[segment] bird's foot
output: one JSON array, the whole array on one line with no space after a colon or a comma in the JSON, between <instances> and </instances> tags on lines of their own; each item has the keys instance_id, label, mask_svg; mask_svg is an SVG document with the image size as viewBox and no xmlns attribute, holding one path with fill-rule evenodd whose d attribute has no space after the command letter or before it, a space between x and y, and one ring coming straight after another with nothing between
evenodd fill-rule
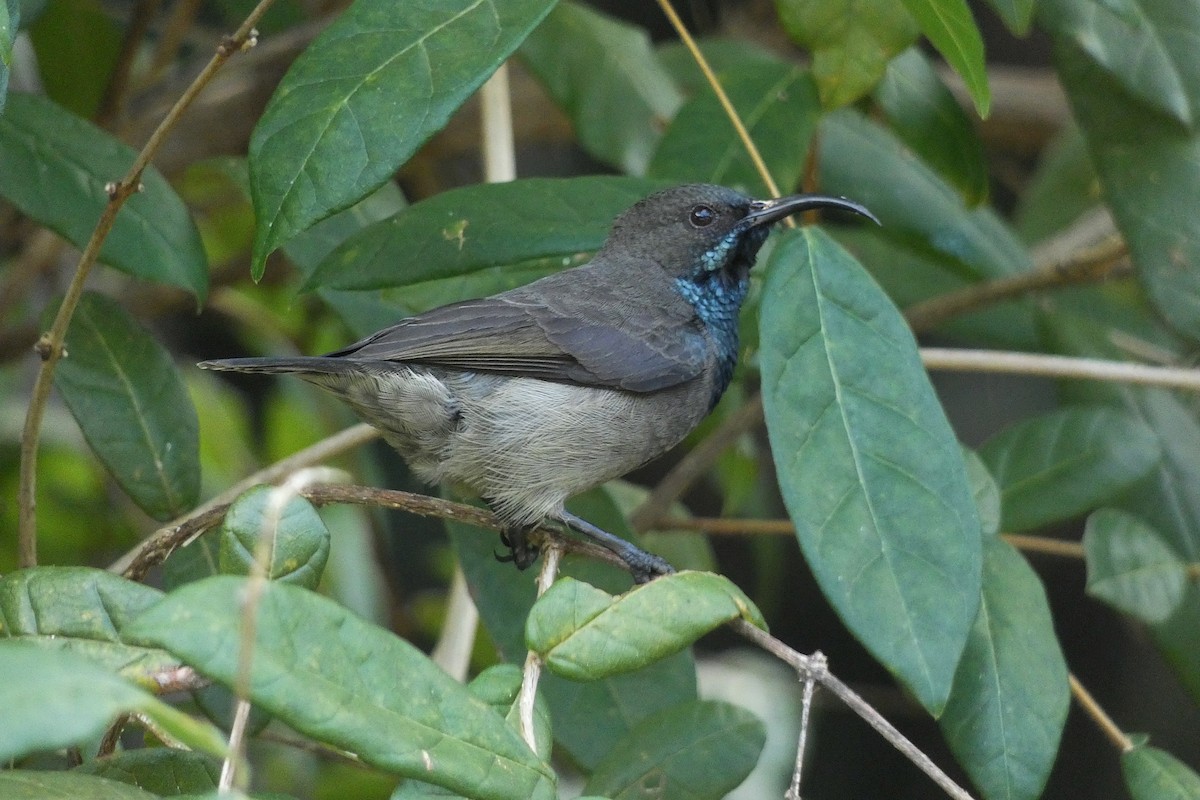
<instances>
[{"instance_id":1,"label":"bird's foot","mask_svg":"<svg viewBox=\"0 0 1200 800\"><path fill-rule=\"evenodd\" d=\"M564 525L590 538L615 554L625 562L636 584L643 584L662 575L672 574L676 571L669 562L636 546L620 537L610 533L564 510L555 519Z\"/></svg>"},{"instance_id":2,"label":"bird's foot","mask_svg":"<svg viewBox=\"0 0 1200 800\"><path fill-rule=\"evenodd\" d=\"M518 569L523 570L535 563L540 553L538 548L530 545L527 534L530 528L510 528L500 532L500 540L508 550L508 554L494 553L496 560L503 563L514 563Z\"/></svg>"}]
</instances>

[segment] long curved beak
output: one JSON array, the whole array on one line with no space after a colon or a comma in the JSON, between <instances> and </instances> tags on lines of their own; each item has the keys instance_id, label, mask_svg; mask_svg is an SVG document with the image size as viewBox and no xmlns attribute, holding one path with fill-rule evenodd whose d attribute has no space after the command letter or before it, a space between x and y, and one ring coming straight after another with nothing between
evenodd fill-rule
<instances>
[{"instance_id":1,"label":"long curved beak","mask_svg":"<svg viewBox=\"0 0 1200 800\"><path fill-rule=\"evenodd\" d=\"M751 212L741 221L748 226L769 225L795 213L822 208L832 208L850 212L871 220L877 224L882 224L865 206L845 198L810 194L799 194L772 200L756 200L751 203Z\"/></svg>"}]
</instances>

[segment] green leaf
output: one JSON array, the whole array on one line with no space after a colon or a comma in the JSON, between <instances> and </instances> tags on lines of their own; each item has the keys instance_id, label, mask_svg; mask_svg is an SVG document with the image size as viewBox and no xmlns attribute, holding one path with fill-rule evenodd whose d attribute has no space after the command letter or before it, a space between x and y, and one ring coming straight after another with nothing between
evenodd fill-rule
<instances>
[{"instance_id":1,"label":"green leaf","mask_svg":"<svg viewBox=\"0 0 1200 800\"><path fill-rule=\"evenodd\" d=\"M32 218L55 231L81 249L87 244L107 202L106 184L120 179L134 162L135 152L108 134L43 97L13 93L0 119L0 193ZM99 256L100 260L135 277L180 287L203 299L208 287L207 264L200 237L186 207L155 168L148 168L141 179L145 190L130 197L118 215Z\"/></svg>"},{"instance_id":2,"label":"green leaf","mask_svg":"<svg viewBox=\"0 0 1200 800\"><path fill-rule=\"evenodd\" d=\"M126 640L122 632L127 622L163 597L160 591L98 569L83 567L40 567L17 571L0 579L0 636L52 649L70 650L134 681L178 663L174 657L160 649L139 647Z\"/></svg>"},{"instance_id":3,"label":"green leaf","mask_svg":"<svg viewBox=\"0 0 1200 800\"><path fill-rule=\"evenodd\" d=\"M766 627L759 612L737 587L722 576L701 572L678 572L639 586L617 598L591 585L565 576L551 586L532 608L526 623L526 646L543 656L547 667L558 675L577 681L591 681L636 670L681 650L718 626L741 617L760 627Z\"/></svg>"},{"instance_id":4,"label":"green leaf","mask_svg":"<svg viewBox=\"0 0 1200 800\"><path fill-rule=\"evenodd\" d=\"M580 145L592 156L631 175L643 175L664 128L683 102L679 91L656 58L647 32L575 2L561 2L525 41L519 52L524 62L548 90L553 100L570 116Z\"/></svg>"},{"instance_id":5,"label":"green leaf","mask_svg":"<svg viewBox=\"0 0 1200 800\"><path fill-rule=\"evenodd\" d=\"M567 259L582 251L597 251L610 231L614 217L650 193L667 185L663 182L621 177L585 177L565 179L528 179L496 184L481 184L440 193L354 234L322 262L304 287L357 290L404 286L429 280L448 278L499 265L515 264L539 258Z\"/></svg>"},{"instance_id":6,"label":"green leaf","mask_svg":"<svg viewBox=\"0 0 1200 800\"><path fill-rule=\"evenodd\" d=\"M259 540L265 535L272 537L269 555L268 578L315 590L320 580L329 554L330 534L314 507L304 498L291 494L281 508L273 508L276 487L263 485L248 489L231 505L223 521L220 532L219 568L222 574L247 575L252 571Z\"/></svg>"},{"instance_id":7,"label":"green leaf","mask_svg":"<svg viewBox=\"0 0 1200 800\"><path fill-rule=\"evenodd\" d=\"M83 774L77 771L67 772L43 772L20 770L0 771L0 795L9 800L78 800L83 797L92 800L157 800L157 796L127 784L101 777Z\"/></svg>"},{"instance_id":8,"label":"green leaf","mask_svg":"<svg viewBox=\"0 0 1200 800\"><path fill-rule=\"evenodd\" d=\"M96 116L120 53L122 32L113 15L97 0L51 0L36 17L28 32L37 60L38 76L47 97L84 119Z\"/></svg>"},{"instance_id":9,"label":"green leaf","mask_svg":"<svg viewBox=\"0 0 1200 800\"><path fill-rule=\"evenodd\" d=\"M1099 207L1102 201L1100 184L1087 150L1087 144L1079 128L1073 124L1064 128L1042 151L1038 168L1019 198L1014 215L1014 228L1026 243L1037 243L1066 228L1088 211Z\"/></svg>"},{"instance_id":10,"label":"green leaf","mask_svg":"<svg viewBox=\"0 0 1200 800\"><path fill-rule=\"evenodd\" d=\"M744 781L757 762L766 742L766 730L762 722L749 711L724 702L695 700L677 705L646 718L613 748L588 779L583 793L618 800L638 800L647 796L681 798L692 800L720 800Z\"/></svg>"},{"instance_id":11,"label":"green leaf","mask_svg":"<svg viewBox=\"0 0 1200 800\"><path fill-rule=\"evenodd\" d=\"M955 756L987 799L1032 800L1040 796L1056 757L1070 699L1065 662L1055 632L1043 585L1015 548L998 538L988 538L984 543L983 596L940 726Z\"/></svg>"},{"instance_id":12,"label":"green leaf","mask_svg":"<svg viewBox=\"0 0 1200 800\"><path fill-rule=\"evenodd\" d=\"M0 114L4 109L7 92L12 56L12 48L19 25L20 15L20 0L6 0L0 7Z\"/></svg>"},{"instance_id":13,"label":"green leaf","mask_svg":"<svg viewBox=\"0 0 1200 800\"><path fill-rule=\"evenodd\" d=\"M1094 509L1147 475L1161 459L1161 450L1155 433L1134 416L1106 407L1067 407L1017 424L986 441L978 451L1000 487L1005 530L1026 530L1070 518Z\"/></svg>"},{"instance_id":14,"label":"green leaf","mask_svg":"<svg viewBox=\"0 0 1200 800\"><path fill-rule=\"evenodd\" d=\"M1165 622L1181 604L1188 578L1187 565L1162 539L1159 533L1136 516L1113 508L1104 508L1089 516L1083 539L1087 568L1087 594L1150 623Z\"/></svg>"},{"instance_id":15,"label":"green leaf","mask_svg":"<svg viewBox=\"0 0 1200 800\"><path fill-rule=\"evenodd\" d=\"M812 68L822 103L826 108L836 108L853 102L868 93L882 77L889 61L917 41L918 25L901 0L776 0L776 6L783 28L794 41L812 52Z\"/></svg>"},{"instance_id":16,"label":"green leaf","mask_svg":"<svg viewBox=\"0 0 1200 800\"><path fill-rule=\"evenodd\" d=\"M88 762L75 770L74 774L94 775L139 788L158 796L173 796L200 793L217 789L222 762L206 754L162 747L122 752Z\"/></svg>"},{"instance_id":17,"label":"green leaf","mask_svg":"<svg viewBox=\"0 0 1200 800\"><path fill-rule=\"evenodd\" d=\"M768 432L782 492L802 548L825 595L855 636L936 715L942 710L978 606L980 591L980 524L958 444L928 380L909 328L875 283L850 256L816 228L785 233L770 256L761 310L763 395Z\"/></svg>"},{"instance_id":18,"label":"green leaf","mask_svg":"<svg viewBox=\"0 0 1200 800\"><path fill-rule=\"evenodd\" d=\"M369 765L433 783L486 800L505 798L551 798L554 794L553 776L498 713L436 667L423 653L387 631L364 622L334 602L296 586L268 582L261 598L257 620L257 637L250 679L250 699L300 732L353 753ZM227 685L237 680L244 580L219 576L184 585L141 616L128 633L144 642L167 648L202 672Z\"/></svg>"},{"instance_id":19,"label":"green leaf","mask_svg":"<svg viewBox=\"0 0 1200 800\"><path fill-rule=\"evenodd\" d=\"M988 208L966 209L962 196L919 160L901 140L857 111L843 110L825 117L821 124L820 173L821 185L826 192L848 196L867 206L883 223L879 233L891 241L910 242L917 240L921 246L958 263L962 276L978 280L1010 276L1033 268L1032 260L1026 249L999 218ZM879 179L880 174L889 176L887 182Z\"/></svg>"},{"instance_id":20,"label":"green leaf","mask_svg":"<svg viewBox=\"0 0 1200 800\"><path fill-rule=\"evenodd\" d=\"M539 689L551 707L557 741L582 768L590 770L641 720L659 710L696 698L696 669L690 652L685 651L634 672L581 685L545 671ZM526 656L524 641L525 622L536 596L533 576L495 562L496 533L450 523L446 526L477 603L484 624L505 660L522 664ZM610 497L598 489L571 499L567 508L576 514L624 538L635 540ZM568 557L564 559L563 573L615 593L630 587L628 573L589 560Z\"/></svg>"},{"instance_id":21,"label":"green leaf","mask_svg":"<svg viewBox=\"0 0 1200 800\"><path fill-rule=\"evenodd\" d=\"M54 382L94 452L137 505L157 520L168 520L196 505L200 486L197 415L170 354L113 300L99 294L85 293L81 298L66 336L67 355L54 372Z\"/></svg>"},{"instance_id":22,"label":"green leaf","mask_svg":"<svg viewBox=\"0 0 1200 800\"><path fill-rule=\"evenodd\" d=\"M1043 0L1039 20L1062 43L1069 42L1125 91L1110 98L1130 112L1128 101L1121 95L1127 93L1186 126L1191 126L1200 97L1200 73L1196 72L1194 40L1200 35L1200 5L1193 0L1180 0L1165 4L1147 0L1109 0L1099 3L1082 0Z\"/></svg>"},{"instance_id":23,"label":"green leaf","mask_svg":"<svg viewBox=\"0 0 1200 800\"><path fill-rule=\"evenodd\" d=\"M943 83L927 57L915 46L891 61L883 78L875 90L874 96L891 125L893 132L945 180L957 188L969 205L976 206L987 197L989 182L982 144L966 114L952 93Z\"/></svg>"},{"instance_id":24,"label":"green leaf","mask_svg":"<svg viewBox=\"0 0 1200 800\"><path fill-rule=\"evenodd\" d=\"M963 453L966 470L980 521L982 534L986 537L996 535L1000 531L1001 503L999 488L981 458L974 451L964 448Z\"/></svg>"},{"instance_id":25,"label":"green leaf","mask_svg":"<svg viewBox=\"0 0 1200 800\"><path fill-rule=\"evenodd\" d=\"M216 729L191 718L88 659L68 652L3 641L0 645L0 674L6 677L0 684L0 707L5 708L5 725L0 727L0 763L32 753L72 746L100 735L118 714L139 711L188 746L221 757L226 753L224 739Z\"/></svg>"},{"instance_id":26,"label":"green leaf","mask_svg":"<svg viewBox=\"0 0 1200 800\"><path fill-rule=\"evenodd\" d=\"M1185 764L1163 750L1145 745L1141 745L1122 753L1121 763L1126 785L1134 800L1193 800L1200 795L1200 776Z\"/></svg>"},{"instance_id":27,"label":"green leaf","mask_svg":"<svg viewBox=\"0 0 1200 800\"><path fill-rule=\"evenodd\" d=\"M957 73L961 76L980 116L986 118L989 113L991 99L987 79L983 40L965 0L901 0L918 22L923 33Z\"/></svg>"},{"instance_id":28,"label":"green leaf","mask_svg":"<svg viewBox=\"0 0 1200 800\"><path fill-rule=\"evenodd\" d=\"M449 0L431 5L400 7L390 0L358 0L318 37L293 64L274 93L252 135L249 147L252 193L258 223L251 271L256 280L262 276L267 256L281 244L332 213L349 206L385 182L505 60L553 6L553 0L509 0L500 4L475 0Z\"/></svg>"},{"instance_id":29,"label":"green leaf","mask_svg":"<svg viewBox=\"0 0 1200 800\"><path fill-rule=\"evenodd\" d=\"M283 251L297 268L303 280L307 280L325 259L340 245L353 235L372 224L388 218L402 211L407 205L403 193L394 182L386 182L375 191L354 205L325 219L294 237L283 247Z\"/></svg>"},{"instance_id":30,"label":"green leaf","mask_svg":"<svg viewBox=\"0 0 1200 800\"><path fill-rule=\"evenodd\" d=\"M1035 0L988 0L988 4L996 11L1010 31L1018 37L1023 38L1027 36L1032 22L1035 6Z\"/></svg>"},{"instance_id":31,"label":"green leaf","mask_svg":"<svg viewBox=\"0 0 1200 800\"><path fill-rule=\"evenodd\" d=\"M713 71L719 75L728 71L755 64L783 64L787 61L765 46L742 38L705 37L696 42ZM709 85L690 50L678 40L660 43L656 49L657 58L685 95L693 95L704 91Z\"/></svg>"},{"instance_id":32,"label":"green leaf","mask_svg":"<svg viewBox=\"0 0 1200 800\"><path fill-rule=\"evenodd\" d=\"M746 64L731 68L721 75L722 85L760 151L770 173L784 194L799 184L820 109L815 85L809 70L795 65L764 62ZM689 181L717 183L741 189L754 196L767 197L769 192L714 93L707 88L679 110L655 152L648 169L649 175L678 182Z\"/></svg>"},{"instance_id":33,"label":"green leaf","mask_svg":"<svg viewBox=\"0 0 1200 800\"><path fill-rule=\"evenodd\" d=\"M1077 47L1060 41L1055 51L1059 73L1084 134L1108 204L1129 246L1139 277L1156 306L1172 325L1192 338L1200 338L1200 270L1192 267L1200 262L1200 215L1193 213L1194 187L1200 184L1200 133L1192 133L1160 115L1132 113L1115 78L1100 68Z\"/></svg>"}]
</instances>

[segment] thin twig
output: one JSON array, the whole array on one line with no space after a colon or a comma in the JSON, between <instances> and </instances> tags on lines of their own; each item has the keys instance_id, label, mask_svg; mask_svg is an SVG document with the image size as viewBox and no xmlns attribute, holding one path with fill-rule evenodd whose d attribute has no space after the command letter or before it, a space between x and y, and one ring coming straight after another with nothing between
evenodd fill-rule
<instances>
[{"instance_id":1,"label":"thin twig","mask_svg":"<svg viewBox=\"0 0 1200 800\"><path fill-rule=\"evenodd\" d=\"M1095 380L1200 391L1200 369L1160 367L1128 362L1016 352L962 349L922 348L920 352L925 368L937 370L1021 374L1061 378Z\"/></svg>"},{"instance_id":2,"label":"thin twig","mask_svg":"<svg viewBox=\"0 0 1200 800\"><path fill-rule=\"evenodd\" d=\"M785 795L785 800L801 800L801 791L802 771L810 722L810 717L817 674L827 671L827 663L825 657L819 650L809 655L809 668L807 674L802 677L804 685L802 697L802 704L800 728L798 738L796 758L791 784Z\"/></svg>"},{"instance_id":3,"label":"thin twig","mask_svg":"<svg viewBox=\"0 0 1200 800\"><path fill-rule=\"evenodd\" d=\"M1034 553L1080 559L1085 558L1085 552L1081 543L1054 539L1048 537L1019 534L1001 534L1001 538L1021 550Z\"/></svg>"},{"instance_id":4,"label":"thin twig","mask_svg":"<svg viewBox=\"0 0 1200 800\"><path fill-rule=\"evenodd\" d=\"M657 0L661 9L696 63L717 98L759 175L773 197L777 197L781 194L758 149L720 82L705 57L669 0ZM794 226L794 221L789 217L784 220L790 226Z\"/></svg>"},{"instance_id":5,"label":"thin twig","mask_svg":"<svg viewBox=\"0 0 1200 800\"><path fill-rule=\"evenodd\" d=\"M519 728L522 736L532 752L538 752L534 719L537 689L543 664L542 660L538 654L532 650L527 653L518 701ZM547 591L557 578L562 556L562 548L556 541L550 540L542 550L543 563L537 581L537 595L539 599Z\"/></svg>"},{"instance_id":6,"label":"thin twig","mask_svg":"<svg viewBox=\"0 0 1200 800\"><path fill-rule=\"evenodd\" d=\"M120 210L128 199L139 190L143 173L183 113L228 59L235 53L253 44L258 39L254 27L275 0L261 0L234 34L221 43L207 65L187 88L140 151L126 176L110 186L109 199L81 256L64 298L49 332L39 340L37 351L42 360L35 381L23 429L20 456L18 560L21 567L35 566L37 562L36 519L36 475L38 446L41 427L56 365L63 356L65 335L89 274Z\"/></svg>"},{"instance_id":7,"label":"thin twig","mask_svg":"<svg viewBox=\"0 0 1200 800\"><path fill-rule=\"evenodd\" d=\"M360 423L324 439L245 478L204 504L190 511L160 528L107 568L132 580L141 580L152 567L166 559L176 548L193 539L220 522L228 505L249 488L257 485L278 483L300 469L323 462L346 451L378 438L380 432L365 423Z\"/></svg>"},{"instance_id":8,"label":"thin twig","mask_svg":"<svg viewBox=\"0 0 1200 800\"><path fill-rule=\"evenodd\" d=\"M834 676L824 667L823 660L817 661L796 651L777 639L746 621L740 619L730 623L729 627L744 638L779 658L793 668L803 678L810 676L823 687L831 692L863 719L935 782L943 791L956 800L972 800L971 795L956 783L924 753L860 696Z\"/></svg>"},{"instance_id":9,"label":"thin twig","mask_svg":"<svg viewBox=\"0 0 1200 800\"><path fill-rule=\"evenodd\" d=\"M1122 752L1126 752L1134 748L1134 744L1121 730L1072 672L1068 676L1071 694L1079 705L1093 720L1108 739Z\"/></svg>"},{"instance_id":10,"label":"thin twig","mask_svg":"<svg viewBox=\"0 0 1200 800\"><path fill-rule=\"evenodd\" d=\"M763 408L761 394L757 394L733 412L699 444L687 453L655 487L649 496L630 516L630 524L634 530L640 532L648 529L664 516L671 505L677 501L697 479L707 472L725 450L746 432L759 424L763 418Z\"/></svg>"}]
</instances>

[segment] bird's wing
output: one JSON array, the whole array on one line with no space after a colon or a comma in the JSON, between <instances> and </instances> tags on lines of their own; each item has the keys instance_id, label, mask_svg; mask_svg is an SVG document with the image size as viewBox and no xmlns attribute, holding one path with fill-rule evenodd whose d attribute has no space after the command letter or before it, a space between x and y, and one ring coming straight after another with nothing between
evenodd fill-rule
<instances>
[{"instance_id":1,"label":"bird's wing","mask_svg":"<svg viewBox=\"0 0 1200 800\"><path fill-rule=\"evenodd\" d=\"M406 319L355 344L327 355L359 361L384 361L407 362L649 393L673 386L699 375L705 364L706 343L699 329L690 325L665 325L634 329L611 313L579 314L501 295L449 305Z\"/></svg>"}]
</instances>

